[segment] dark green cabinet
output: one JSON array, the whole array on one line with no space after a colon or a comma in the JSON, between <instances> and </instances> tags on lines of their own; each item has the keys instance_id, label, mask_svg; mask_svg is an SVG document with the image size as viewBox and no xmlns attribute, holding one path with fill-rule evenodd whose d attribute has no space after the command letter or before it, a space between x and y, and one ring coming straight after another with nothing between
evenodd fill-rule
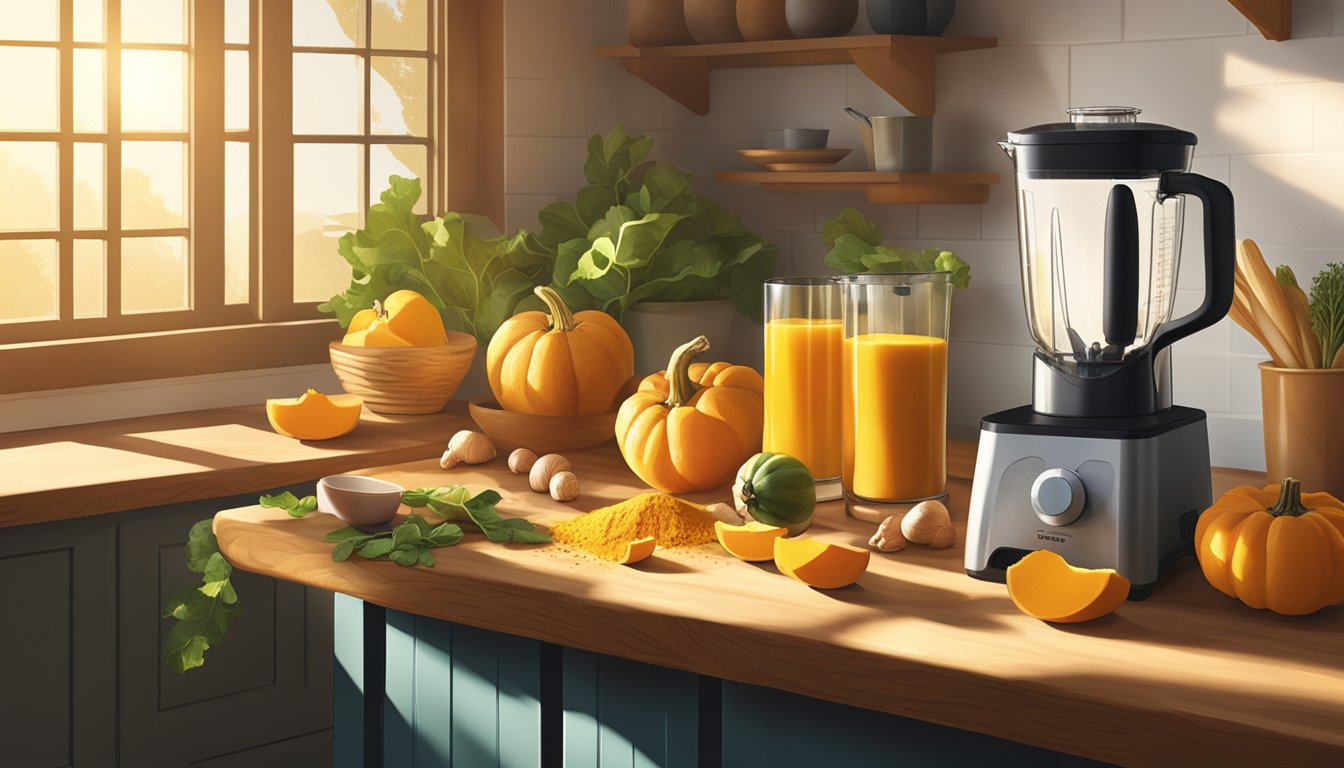
<instances>
[{"instance_id":1,"label":"dark green cabinet","mask_svg":"<svg viewBox=\"0 0 1344 768\"><path fill-rule=\"evenodd\" d=\"M345 595L336 595L336 767L341 768L528 768L558 766L569 768L814 768L818 766L911 766L988 765L1075 768L1100 765L1089 760L922 721L825 702L782 691L736 683L380 608Z\"/></svg>"},{"instance_id":2,"label":"dark green cabinet","mask_svg":"<svg viewBox=\"0 0 1344 768\"><path fill-rule=\"evenodd\" d=\"M200 579L185 567L183 547L189 526L223 509L256 503L253 495L174 505L78 520L0 530L0 599L5 618L0 634L0 764L8 768L40 768L116 766L139 768L255 766L331 766L332 599L330 593L243 572L233 574L245 611L220 647L208 652L206 666L178 676L162 665L159 652L169 625L159 614L168 596Z\"/></svg>"}]
</instances>

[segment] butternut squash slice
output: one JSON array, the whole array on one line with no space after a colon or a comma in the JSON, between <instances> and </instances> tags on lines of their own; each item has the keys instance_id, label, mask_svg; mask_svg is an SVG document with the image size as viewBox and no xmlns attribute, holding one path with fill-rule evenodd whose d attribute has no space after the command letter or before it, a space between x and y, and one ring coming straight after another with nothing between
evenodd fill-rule
<instances>
[{"instance_id":1,"label":"butternut squash slice","mask_svg":"<svg viewBox=\"0 0 1344 768\"><path fill-rule=\"evenodd\" d=\"M325 440L345 435L354 429L360 418L363 401L359 396L344 394L329 396L310 389L299 398L273 399L266 400L266 412L271 426L280 434L302 440Z\"/></svg>"},{"instance_id":2,"label":"butternut squash slice","mask_svg":"<svg viewBox=\"0 0 1344 768\"><path fill-rule=\"evenodd\" d=\"M1127 600L1131 582L1112 569L1085 569L1072 566L1059 554L1046 550L1039 550L1029 554L1007 569L1007 584L1010 597L1019 610L1031 617L1053 623L1077 623L1097 619L1112 612Z\"/></svg>"},{"instance_id":3,"label":"butternut squash slice","mask_svg":"<svg viewBox=\"0 0 1344 768\"><path fill-rule=\"evenodd\" d=\"M774 541L787 533L786 528L773 526L754 521L739 525L732 525L719 521L715 521L715 531L719 542L728 553L746 562L761 562L774 560Z\"/></svg>"},{"instance_id":4,"label":"butternut squash slice","mask_svg":"<svg viewBox=\"0 0 1344 768\"><path fill-rule=\"evenodd\" d=\"M863 575L869 563L870 555L868 550L806 538L775 538L773 548L775 563L781 572L812 587L820 589L838 589L853 584Z\"/></svg>"}]
</instances>

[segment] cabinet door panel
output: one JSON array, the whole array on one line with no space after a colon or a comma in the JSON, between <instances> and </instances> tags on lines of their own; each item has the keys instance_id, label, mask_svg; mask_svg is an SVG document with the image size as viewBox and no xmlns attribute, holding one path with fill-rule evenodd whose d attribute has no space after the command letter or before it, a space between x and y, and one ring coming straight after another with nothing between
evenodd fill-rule
<instances>
[{"instance_id":1,"label":"cabinet door panel","mask_svg":"<svg viewBox=\"0 0 1344 768\"><path fill-rule=\"evenodd\" d=\"M47 524L0 531L0 656L0 743L3 747L2 764L40 768L112 765L115 741L114 592L115 530L110 521L88 520Z\"/></svg>"},{"instance_id":2,"label":"cabinet door panel","mask_svg":"<svg viewBox=\"0 0 1344 768\"><path fill-rule=\"evenodd\" d=\"M170 622L161 618L161 606L171 594L200 581L185 566L183 549L190 526L221 509L256 503L256 495L139 510L122 516L120 541L121 743L121 764L147 768L190 765L331 728L331 595L235 570L232 577L244 611L220 645L207 651L204 667L178 675L164 667L159 653ZM311 487L292 489L301 495L312 492Z\"/></svg>"}]
</instances>

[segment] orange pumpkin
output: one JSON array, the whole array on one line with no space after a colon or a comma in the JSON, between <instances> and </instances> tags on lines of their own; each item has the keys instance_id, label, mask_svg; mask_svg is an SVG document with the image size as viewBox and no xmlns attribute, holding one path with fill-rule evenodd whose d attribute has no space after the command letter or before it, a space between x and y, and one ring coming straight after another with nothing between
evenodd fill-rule
<instances>
[{"instance_id":1,"label":"orange pumpkin","mask_svg":"<svg viewBox=\"0 0 1344 768\"><path fill-rule=\"evenodd\" d=\"M1299 481L1289 478L1279 485L1267 485L1263 490L1243 485L1228 492L1200 515L1195 534L1196 553L1206 580L1219 590L1255 608L1265 608L1285 615L1304 615L1344 601L1344 503L1327 493L1302 494Z\"/></svg>"},{"instance_id":2,"label":"orange pumpkin","mask_svg":"<svg viewBox=\"0 0 1344 768\"><path fill-rule=\"evenodd\" d=\"M633 347L628 336L618 323L603 311L582 311L574 315L555 290L540 285L534 291L548 307L549 312L527 311L519 313L503 323L492 338L487 350L487 370L490 388L503 410L529 414L554 416L606 414L613 410L623 387L633 374L634 360Z\"/></svg>"},{"instance_id":3,"label":"orange pumpkin","mask_svg":"<svg viewBox=\"0 0 1344 768\"><path fill-rule=\"evenodd\" d=\"M615 430L618 444L628 466L646 483L666 493L682 493L727 486L742 463L760 451L763 425L763 378L754 369L722 362L690 364L694 357L709 350L709 341L701 336L674 351L667 370L643 379L637 392L625 401L618 412Z\"/></svg>"}]
</instances>

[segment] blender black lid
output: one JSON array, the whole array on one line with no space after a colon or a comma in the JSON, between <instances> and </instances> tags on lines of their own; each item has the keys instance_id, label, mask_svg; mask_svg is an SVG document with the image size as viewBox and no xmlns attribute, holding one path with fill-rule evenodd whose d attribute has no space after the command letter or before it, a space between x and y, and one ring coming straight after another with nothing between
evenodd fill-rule
<instances>
[{"instance_id":1,"label":"blender black lid","mask_svg":"<svg viewBox=\"0 0 1344 768\"><path fill-rule=\"evenodd\" d=\"M1019 171L1032 175L1098 177L1124 177L1154 175L1165 171L1185 169L1191 149L1197 142L1196 134L1161 124L1138 122L1139 109L1127 107L1085 107L1069 109L1070 121L1044 124L1010 132L1004 146L1014 155Z\"/></svg>"}]
</instances>

